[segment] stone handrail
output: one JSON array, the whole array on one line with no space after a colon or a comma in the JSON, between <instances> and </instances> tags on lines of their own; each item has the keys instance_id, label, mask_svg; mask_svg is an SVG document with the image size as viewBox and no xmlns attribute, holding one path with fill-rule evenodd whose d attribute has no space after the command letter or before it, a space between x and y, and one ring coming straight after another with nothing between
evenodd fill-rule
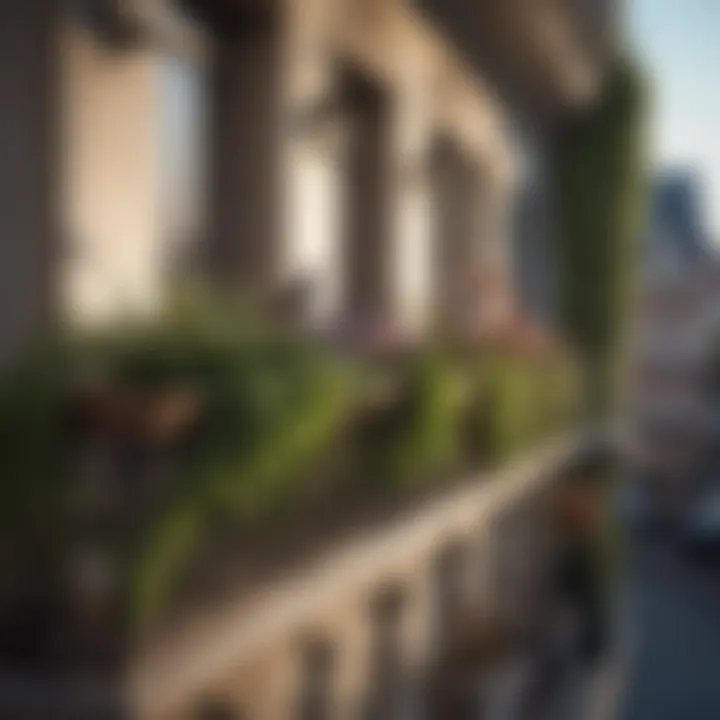
<instances>
[{"instance_id":1,"label":"stone handrail","mask_svg":"<svg viewBox=\"0 0 720 720\"><path fill-rule=\"evenodd\" d=\"M269 586L262 587L208 617L200 617L160 646L147 648L137 658L128 675L128 693L138 718L183 717L185 710L206 697L222 694L253 718L293 717L286 711L296 673L294 651L297 641L314 633L336 639L335 645L346 648L339 683L345 687L337 696L357 696L365 669L347 660L350 655L367 654L367 609L373 597L391 585L409 587L415 607L408 642L413 647L408 660L421 666L432 653L428 576L442 550L451 543L470 544L475 553L473 568L479 570L473 581L479 593L497 593L496 582L486 576L503 538L496 525L506 512L512 514L528 498L547 487L556 470L584 443L584 435L553 442L503 470L480 474L464 487L389 524L384 530L375 528L330 551L308 567ZM519 549L526 567L535 563L532 537L529 545ZM495 602L509 606L519 598L495 598ZM502 553L512 553L510 538ZM341 717L339 709L330 717Z\"/></svg>"}]
</instances>

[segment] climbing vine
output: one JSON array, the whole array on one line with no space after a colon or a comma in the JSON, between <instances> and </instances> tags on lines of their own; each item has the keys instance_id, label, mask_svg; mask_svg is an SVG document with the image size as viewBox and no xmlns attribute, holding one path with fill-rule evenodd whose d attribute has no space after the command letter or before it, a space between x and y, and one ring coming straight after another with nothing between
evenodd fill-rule
<instances>
[{"instance_id":1,"label":"climbing vine","mask_svg":"<svg viewBox=\"0 0 720 720\"><path fill-rule=\"evenodd\" d=\"M626 365L627 334L632 305L633 282L644 215L646 176L644 158L646 92L642 76L637 67L626 58L618 58L609 70L604 91L598 102L587 111L561 124L551 140L551 166L559 264L560 324L580 353L587 385L587 411L594 416L604 416L614 408L623 379L622 370Z\"/></svg>"}]
</instances>

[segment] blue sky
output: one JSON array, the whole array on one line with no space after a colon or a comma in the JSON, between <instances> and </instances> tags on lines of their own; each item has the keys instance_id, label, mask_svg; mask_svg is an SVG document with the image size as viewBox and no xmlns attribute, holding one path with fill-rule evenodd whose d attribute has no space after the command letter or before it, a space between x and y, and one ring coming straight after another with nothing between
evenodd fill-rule
<instances>
[{"instance_id":1,"label":"blue sky","mask_svg":"<svg viewBox=\"0 0 720 720\"><path fill-rule=\"evenodd\" d=\"M720 241L720 0L629 0L631 38L649 73L653 84L654 106L653 125L651 138L653 157L658 164L691 166L701 172L706 185L705 200L710 227L716 239Z\"/></svg>"}]
</instances>

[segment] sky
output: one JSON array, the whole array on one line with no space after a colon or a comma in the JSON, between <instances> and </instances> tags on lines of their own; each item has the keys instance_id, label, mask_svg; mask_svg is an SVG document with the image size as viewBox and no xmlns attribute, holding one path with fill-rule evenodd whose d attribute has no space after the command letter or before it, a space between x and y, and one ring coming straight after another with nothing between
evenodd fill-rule
<instances>
[{"instance_id":1,"label":"sky","mask_svg":"<svg viewBox=\"0 0 720 720\"><path fill-rule=\"evenodd\" d=\"M654 161L661 166L680 166L694 168L701 174L705 188L704 200L708 224L716 242L720 243L720 0L628 0L632 41L651 79L654 106L651 146Z\"/></svg>"}]
</instances>

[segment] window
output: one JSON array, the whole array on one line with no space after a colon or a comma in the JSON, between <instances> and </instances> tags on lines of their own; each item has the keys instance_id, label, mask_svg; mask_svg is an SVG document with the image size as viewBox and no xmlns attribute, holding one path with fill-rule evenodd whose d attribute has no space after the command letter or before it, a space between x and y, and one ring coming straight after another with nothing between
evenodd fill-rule
<instances>
[{"instance_id":1,"label":"window","mask_svg":"<svg viewBox=\"0 0 720 720\"><path fill-rule=\"evenodd\" d=\"M206 30L175 2L167 2L148 9L146 21L154 39L158 57L160 172L160 231L161 257L166 281L173 283L188 279L198 264L201 244L206 233L206 202L208 137L207 133L209 44Z\"/></svg>"},{"instance_id":2,"label":"window","mask_svg":"<svg viewBox=\"0 0 720 720\"><path fill-rule=\"evenodd\" d=\"M166 55L159 60L160 92L160 130L161 244L164 265L171 281L186 280L197 263L200 246L206 231L206 164L207 156L206 113L207 105L205 68L191 60L173 55Z\"/></svg>"},{"instance_id":3,"label":"window","mask_svg":"<svg viewBox=\"0 0 720 720\"><path fill-rule=\"evenodd\" d=\"M207 58L202 51L205 33L200 26L188 26L182 15L159 2L142 2L130 22L137 25L142 42L109 45L98 31L110 23L110 14L88 26L83 15L69 15L62 36L62 108L63 220L68 249L63 274L64 312L71 323L101 320L121 311L144 311L153 309L165 294L169 269L173 272L204 233L205 139L204 119Z\"/></svg>"}]
</instances>

